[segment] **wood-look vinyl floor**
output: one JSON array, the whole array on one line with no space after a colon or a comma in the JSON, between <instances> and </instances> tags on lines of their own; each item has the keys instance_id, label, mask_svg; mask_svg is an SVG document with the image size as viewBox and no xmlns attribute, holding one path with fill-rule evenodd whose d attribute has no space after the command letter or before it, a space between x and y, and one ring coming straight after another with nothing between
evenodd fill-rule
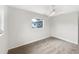
<instances>
[{"instance_id":1,"label":"wood-look vinyl floor","mask_svg":"<svg viewBox=\"0 0 79 59\"><path fill-rule=\"evenodd\" d=\"M79 45L78 45L64 41L56 38L50 37L51 38L47 38L36 42L34 42L30 44L25 45L14 49L9 50L8 53L11 54L78 54L79 52Z\"/></svg>"}]
</instances>

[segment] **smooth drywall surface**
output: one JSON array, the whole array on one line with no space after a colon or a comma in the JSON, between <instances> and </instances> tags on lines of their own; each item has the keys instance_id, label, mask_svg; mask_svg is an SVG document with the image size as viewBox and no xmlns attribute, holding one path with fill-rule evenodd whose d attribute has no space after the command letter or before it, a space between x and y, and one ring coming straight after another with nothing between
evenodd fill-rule
<instances>
[{"instance_id":1,"label":"smooth drywall surface","mask_svg":"<svg viewBox=\"0 0 79 59\"><path fill-rule=\"evenodd\" d=\"M3 54L8 52L7 45L8 34L7 33L7 7L5 6L0 6L0 30L2 30L4 31L0 33L0 54Z\"/></svg>"},{"instance_id":2,"label":"smooth drywall surface","mask_svg":"<svg viewBox=\"0 0 79 59\"><path fill-rule=\"evenodd\" d=\"M15 8L9 7L8 8L8 30L9 34L8 47L9 49L17 47L23 45L36 41L46 38L50 36L49 33L49 22L47 21L49 21L47 17L47 16L42 15L28 11L23 10ZM44 21L44 28L37 29L33 28L32 27L32 19L34 18L42 18Z\"/></svg>"},{"instance_id":3,"label":"smooth drywall surface","mask_svg":"<svg viewBox=\"0 0 79 59\"><path fill-rule=\"evenodd\" d=\"M51 18L51 36L53 36L64 40L70 42L77 44L78 44L78 13L76 12L72 13L64 14L54 17L55 18Z\"/></svg>"},{"instance_id":4,"label":"smooth drywall surface","mask_svg":"<svg viewBox=\"0 0 79 59\"><path fill-rule=\"evenodd\" d=\"M78 13L78 44L79 42L79 11Z\"/></svg>"}]
</instances>

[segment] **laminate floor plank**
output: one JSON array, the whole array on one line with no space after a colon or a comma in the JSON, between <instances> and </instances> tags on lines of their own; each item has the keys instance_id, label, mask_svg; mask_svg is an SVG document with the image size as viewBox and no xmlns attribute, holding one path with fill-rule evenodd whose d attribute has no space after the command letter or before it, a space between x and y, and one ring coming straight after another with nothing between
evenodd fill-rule
<instances>
[{"instance_id":1,"label":"laminate floor plank","mask_svg":"<svg viewBox=\"0 0 79 59\"><path fill-rule=\"evenodd\" d=\"M64 41L60 39L52 37L50 37L36 42L34 42L30 44L25 45L17 48L12 49L7 52L10 54L78 54L79 52L79 45L78 45Z\"/></svg>"}]
</instances>

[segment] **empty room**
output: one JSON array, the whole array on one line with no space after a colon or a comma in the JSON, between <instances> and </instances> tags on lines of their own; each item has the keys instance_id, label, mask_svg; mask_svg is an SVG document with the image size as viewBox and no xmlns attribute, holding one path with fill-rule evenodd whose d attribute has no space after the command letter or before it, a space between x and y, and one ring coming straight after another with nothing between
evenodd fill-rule
<instances>
[{"instance_id":1,"label":"empty room","mask_svg":"<svg viewBox=\"0 0 79 59\"><path fill-rule=\"evenodd\" d=\"M79 54L79 41L78 34L79 30L78 32L79 12L79 5L0 5L0 54Z\"/></svg>"}]
</instances>

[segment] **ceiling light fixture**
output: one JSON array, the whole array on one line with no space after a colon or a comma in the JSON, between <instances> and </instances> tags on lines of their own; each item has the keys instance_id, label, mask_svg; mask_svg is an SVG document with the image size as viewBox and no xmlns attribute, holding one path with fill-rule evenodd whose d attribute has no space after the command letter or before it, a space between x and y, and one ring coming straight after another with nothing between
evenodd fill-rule
<instances>
[{"instance_id":1,"label":"ceiling light fixture","mask_svg":"<svg viewBox=\"0 0 79 59\"><path fill-rule=\"evenodd\" d=\"M53 10L50 14L49 16L53 16L55 13L55 9L53 9Z\"/></svg>"},{"instance_id":2,"label":"ceiling light fixture","mask_svg":"<svg viewBox=\"0 0 79 59\"><path fill-rule=\"evenodd\" d=\"M51 11L49 15L49 16L53 16L55 13L55 6L53 4L51 7Z\"/></svg>"}]
</instances>

